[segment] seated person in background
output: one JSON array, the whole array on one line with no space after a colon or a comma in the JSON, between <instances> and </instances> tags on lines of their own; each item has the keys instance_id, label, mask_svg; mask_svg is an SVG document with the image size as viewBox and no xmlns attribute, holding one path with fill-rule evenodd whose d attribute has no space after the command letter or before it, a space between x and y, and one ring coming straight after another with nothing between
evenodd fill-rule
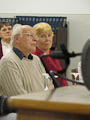
<instances>
[{"instance_id":1,"label":"seated person in background","mask_svg":"<svg viewBox=\"0 0 90 120\"><path fill-rule=\"evenodd\" d=\"M9 43L10 43L11 37L12 29L11 25L7 22L0 22L0 60L2 56L5 55L10 52L11 48L12 49Z\"/></svg>"},{"instance_id":2,"label":"seated person in background","mask_svg":"<svg viewBox=\"0 0 90 120\"><path fill-rule=\"evenodd\" d=\"M11 44L12 42L13 49L7 56L3 56L0 62L0 94L6 96L13 96L17 95L26 94L28 93L42 91L46 89L54 89L54 87L51 79L48 75L48 77L45 76L46 74L45 70L40 60L36 55L34 55L30 54L36 50L36 41L37 41L35 33L32 27L28 25L22 25L18 24L13 27L13 29L11 39Z\"/></svg>"},{"instance_id":3,"label":"seated person in background","mask_svg":"<svg viewBox=\"0 0 90 120\"><path fill-rule=\"evenodd\" d=\"M40 55L45 54L49 54L53 52L50 50L50 49L52 45L53 39L53 34L51 26L47 23L42 22L40 23L39 23L33 26L34 29L36 33L38 41L37 39L37 46L36 50L34 54L40 57ZM43 60L45 65L48 69L49 72L51 70L56 72L62 70L62 67L59 60L57 59L53 59L50 57L47 57L43 58ZM58 82L59 81L61 86L67 86L68 84L66 83L68 82L60 78L58 78Z\"/></svg>"}]
</instances>

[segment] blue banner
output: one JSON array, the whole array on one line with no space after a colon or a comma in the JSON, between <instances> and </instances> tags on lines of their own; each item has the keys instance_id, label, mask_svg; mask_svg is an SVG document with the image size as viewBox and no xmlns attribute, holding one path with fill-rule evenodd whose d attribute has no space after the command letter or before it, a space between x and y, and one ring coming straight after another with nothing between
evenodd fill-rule
<instances>
[{"instance_id":1,"label":"blue banner","mask_svg":"<svg viewBox=\"0 0 90 120\"><path fill-rule=\"evenodd\" d=\"M50 24L52 28L53 32L55 32L56 28L59 27L66 27L67 25L67 17L54 17L40 16L16 16L17 20L18 18L18 23L25 25L25 24L33 26L34 25L37 23L42 22L46 22Z\"/></svg>"}]
</instances>

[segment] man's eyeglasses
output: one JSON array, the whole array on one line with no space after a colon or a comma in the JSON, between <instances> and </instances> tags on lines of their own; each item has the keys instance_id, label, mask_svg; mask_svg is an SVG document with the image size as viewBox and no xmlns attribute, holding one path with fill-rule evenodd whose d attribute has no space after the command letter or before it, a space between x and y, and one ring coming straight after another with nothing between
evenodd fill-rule
<instances>
[{"instance_id":1,"label":"man's eyeglasses","mask_svg":"<svg viewBox=\"0 0 90 120\"><path fill-rule=\"evenodd\" d=\"M38 37L34 34L30 33L22 33L28 37L36 38Z\"/></svg>"}]
</instances>

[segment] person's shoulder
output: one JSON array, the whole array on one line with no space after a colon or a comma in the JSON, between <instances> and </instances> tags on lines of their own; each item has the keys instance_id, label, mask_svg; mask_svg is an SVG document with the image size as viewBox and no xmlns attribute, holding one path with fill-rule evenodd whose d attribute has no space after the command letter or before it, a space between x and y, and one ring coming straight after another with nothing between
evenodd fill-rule
<instances>
[{"instance_id":1,"label":"person's shoulder","mask_svg":"<svg viewBox=\"0 0 90 120\"><path fill-rule=\"evenodd\" d=\"M0 63L11 62L16 60L15 57L16 57L13 51L11 51L11 52L4 56L3 55L0 61Z\"/></svg>"},{"instance_id":2,"label":"person's shoulder","mask_svg":"<svg viewBox=\"0 0 90 120\"><path fill-rule=\"evenodd\" d=\"M40 59L37 55L33 54L32 53L33 59L40 60Z\"/></svg>"},{"instance_id":3,"label":"person's shoulder","mask_svg":"<svg viewBox=\"0 0 90 120\"><path fill-rule=\"evenodd\" d=\"M36 55L33 54L33 62L36 64L37 63L41 64L41 62L40 58Z\"/></svg>"}]
</instances>

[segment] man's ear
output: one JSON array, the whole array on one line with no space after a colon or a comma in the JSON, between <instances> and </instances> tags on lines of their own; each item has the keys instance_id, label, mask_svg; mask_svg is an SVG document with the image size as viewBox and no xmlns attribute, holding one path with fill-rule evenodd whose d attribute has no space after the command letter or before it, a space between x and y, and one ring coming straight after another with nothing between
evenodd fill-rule
<instances>
[{"instance_id":1,"label":"man's ear","mask_svg":"<svg viewBox=\"0 0 90 120\"><path fill-rule=\"evenodd\" d=\"M14 41L15 43L19 43L20 42L19 39L19 35L15 35L14 37Z\"/></svg>"}]
</instances>

